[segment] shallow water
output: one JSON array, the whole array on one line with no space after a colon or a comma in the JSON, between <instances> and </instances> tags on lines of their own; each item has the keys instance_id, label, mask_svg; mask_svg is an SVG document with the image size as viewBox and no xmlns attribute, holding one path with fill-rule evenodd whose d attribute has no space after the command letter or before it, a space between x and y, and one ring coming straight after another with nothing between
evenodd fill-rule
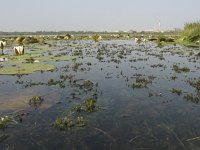
<instances>
[{"instance_id":1,"label":"shallow water","mask_svg":"<svg viewBox=\"0 0 200 150\"><path fill-rule=\"evenodd\" d=\"M0 148L3 149L9 148L25 150L40 149L100 149L98 150L107 149L154 149L200 149L200 144L199 139L191 139L200 136L199 130L200 122L199 114L200 106L198 103L193 103L184 99L183 95L179 96L169 91L173 88L181 89L188 93L199 94L187 81L191 79L199 78L200 71L198 67L199 60L196 62L189 62L189 59L195 57L195 55L185 54L172 54L169 52L162 52L166 49L175 49L188 50L189 48L179 46L171 46L160 48L154 43L147 43L137 44L131 41L122 40L104 41L97 43L90 41L60 42L54 42L58 48L53 51L52 54L66 53L73 54L77 50L83 51L79 59L70 61L50 62L56 65L57 69L52 72L38 72L30 75L16 76L1 75L0 80L0 110L1 116L9 114L15 114L18 110L30 113L23 118L22 123L14 122L4 130L0 130L0 136L4 134L8 137L0 142ZM73 127L65 131L56 130L52 125L57 117L68 115L73 117L80 116L84 116L88 124L84 127ZM83 112L77 113L73 111L74 106L83 103L85 99L95 96L97 96L97 104L100 108L100 110L90 113ZM150 85L149 83L146 88L134 89L131 86L139 74L146 77L151 76L155 77ZM67 78L64 82L65 86L63 89L58 85L47 85L49 79L62 80L59 75L72 75L74 83ZM27 101L35 95L40 95L44 97L44 101L40 107L30 107ZM190 68L190 72L175 73L173 69L174 63L182 67L186 67ZM84 80L88 80L92 81L94 85L91 90L86 89L81 86ZM82 63L76 71L71 70L74 63ZM97 59L97 54L101 51L102 60ZM151 67L161 63L164 67ZM176 75L177 79L171 80L172 75ZM190 48L195 54L197 50ZM118 55L123 51L122 58ZM20 84L15 82L17 81L24 81ZM89 61L93 65L86 65ZM149 92L154 95L149 97ZM121 61L117 63L113 59ZM164 57L161 61L160 56Z\"/></svg>"}]
</instances>

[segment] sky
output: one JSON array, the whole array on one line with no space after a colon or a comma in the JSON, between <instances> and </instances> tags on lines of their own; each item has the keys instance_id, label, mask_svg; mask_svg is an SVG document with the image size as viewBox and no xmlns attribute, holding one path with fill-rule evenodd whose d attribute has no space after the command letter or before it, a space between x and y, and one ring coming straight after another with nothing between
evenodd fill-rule
<instances>
[{"instance_id":1,"label":"sky","mask_svg":"<svg viewBox=\"0 0 200 150\"><path fill-rule=\"evenodd\" d=\"M17 31L115 31L119 30L126 31L132 30L137 31L153 30L158 27L159 20L161 25L161 30L170 30L176 28L183 28L184 24L188 22L200 21L200 0L0 0L0 31L6 31L10 32Z\"/></svg>"}]
</instances>

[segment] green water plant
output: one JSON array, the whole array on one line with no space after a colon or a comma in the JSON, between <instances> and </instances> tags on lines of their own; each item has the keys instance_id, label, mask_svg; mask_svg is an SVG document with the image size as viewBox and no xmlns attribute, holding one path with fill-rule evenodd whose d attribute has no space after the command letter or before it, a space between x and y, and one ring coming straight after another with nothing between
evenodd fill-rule
<instances>
[{"instance_id":1,"label":"green water plant","mask_svg":"<svg viewBox=\"0 0 200 150\"><path fill-rule=\"evenodd\" d=\"M94 112L96 108L96 100L92 98L88 98L90 99L86 99L84 103L85 110L88 112Z\"/></svg>"},{"instance_id":2,"label":"green water plant","mask_svg":"<svg viewBox=\"0 0 200 150\"><path fill-rule=\"evenodd\" d=\"M81 112L82 110L82 106L79 104L75 106L74 109L76 112Z\"/></svg>"},{"instance_id":3,"label":"green water plant","mask_svg":"<svg viewBox=\"0 0 200 150\"><path fill-rule=\"evenodd\" d=\"M26 74L30 74L37 71L51 71L55 69L55 66L51 64L42 64L36 63L38 64L33 63L33 64L31 63L29 64L21 64L9 67L6 67L0 68L0 74L9 75L14 75L19 74L17 75Z\"/></svg>"},{"instance_id":4,"label":"green water plant","mask_svg":"<svg viewBox=\"0 0 200 150\"><path fill-rule=\"evenodd\" d=\"M178 95L181 95L182 94L182 90L180 89L173 88L172 87L171 92L176 94Z\"/></svg>"},{"instance_id":5,"label":"green water plant","mask_svg":"<svg viewBox=\"0 0 200 150\"><path fill-rule=\"evenodd\" d=\"M176 65L173 65L173 70L177 73L186 72L184 73L189 72L190 72L190 69L186 67L182 67L182 68Z\"/></svg>"},{"instance_id":6,"label":"green water plant","mask_svg":"<svg viewBox=\"0 0 200 150\"><path fill-rule=\"evenodd\" d=\"M200 77L194 84L194 86L199 93L200 91Z\"/></svg>"},{"instance_id":7,"label":"green water plant","mask_svg":"<svg viewBox=\"0 0 200 150\"><path fill-rule=\"evenodd\" d=\"M102 37L99 35L95 35L94 34L93 39L95 42L100 42L98 41L102 40Z\"/></svg>"},{"instance_id":8,"label":"green water plant","mask_svg":"<svg viewBox=\"0 0 200 150\"><path fill-rule=\"evenodd\" d=\"M186 93L188 94L184 95L184 98L188 101L192 102L193 103L197 103L195 104L199 103L200 99L200 97L192 94L193 93Z\"/></svg>"},{"instance_id":9,"label":"green water plant","mask_svg":"<svg viewBox=\"0 0 200 150\"><path fill-rule=\"evenodd\" d=\"M136 76L136 80L133 84L132 82L132 85L131 85L133 89L138 88L143 88L147 87L148 84L153 82L149 79L145 79L145 77L143 76L138 76L137 78Z\"/></svg>"},{"instance_id":10,"label":"green water plant","mask_svg":"<svg viewBox=\"0 0 200 150\"><path fill-rule=\"evenodd\" d=\"M44 100L45 99L41 96L35 96L30 99L29 100L29 105L32 106L37 107L41 105Z\"/></svg>"},{"instance_id":11,"label":"green water plant","mask_svg":"<svg viewBox=\"0 0 200 150\"><path fill-rule=\"evenodd\" d=\"M60 130L65 130L70 128L74 126L74 124L72 120L68 117L67 116L62 118L60 117L58 117L55 121L53 125L54 127Z\"/></svg>"},{"instance_id":12,"label":"green water plant","mask_svg":"<svg viewBox=\"0 0 200 150\"><path fill-rule=\"evenodd\" d=\"M5 117L1 117L0 120L0 129L4 129L7 128L12 121L12 119L8 116L3 116Z\"/></svg>"},{"instance_id":13,"label":"green water plant","mask_svg":"<svg viewBox=\"0 0 200 150\"><path fill-rule=\"evenodd\" d=\"M78 127L82 127L86 126L86 120L81 116L79 117L77 117L76 124Z\"/></svg>"}]
</instances>

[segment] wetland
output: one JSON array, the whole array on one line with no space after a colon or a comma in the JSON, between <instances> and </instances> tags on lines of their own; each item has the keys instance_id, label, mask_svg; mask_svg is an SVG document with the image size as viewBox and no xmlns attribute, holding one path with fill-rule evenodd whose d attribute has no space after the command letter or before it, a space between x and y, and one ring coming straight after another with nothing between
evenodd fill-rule
<instances>
[{"instance_id":1,"label":"wetland","mask_svg":"<svg viewBox=\"0 0 200 150\"><path fill-rule=\"evenodd\" d=\"M88 37L74 37L68 35L61 37L53 37L45 36L33 38L12 38L6 37L7 45L4 49L4 55L0 55L0 149L28 150L41 149L46 149L50 150L59 149L72 149L76 150L83 149L91 149L101 150L103 149L120 150L162 149L179 150L187 149L200 150L200 133L199 129L200 123L200 107L199 103L200 99L200 59L198 46L192 47L187 47L173 41L167 42L161 45L157 42L148 40L144 42L135 43L133 38L123 37L114 38L113 36L99 38L95 35L95 39ZM25 48L24 55L16 56L13 52L12 48L17 42L23 43Z\"/></svg>"}]
</instances>

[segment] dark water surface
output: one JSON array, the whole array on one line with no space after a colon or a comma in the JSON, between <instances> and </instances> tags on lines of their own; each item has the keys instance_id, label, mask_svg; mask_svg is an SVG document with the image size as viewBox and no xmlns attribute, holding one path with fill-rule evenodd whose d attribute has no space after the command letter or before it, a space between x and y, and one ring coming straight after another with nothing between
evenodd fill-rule
<instances>
[{"instance_id":1,"label":"dark water surface","mask_svg":"<svg viewBox=\"0 0 200 150\"><path fill-rule=\"evenodd\" d=\"M192 149L196 150L200 149L200 129L200 105L183 98L186 93L200 94L187 81L200 78L199 60L195 55L199 50L191 49L194 53L175 54L163 51L168 50L189 50L189 48L178 46L173 45L160 48L154 43L148 43L136 44L131 41L103 41L96 43L89 41L76 41L74 42L57 42L58 48L53 51L54 54L74 54L78 51L82 52L79 59L70 61L48 62L56 65L57 69L52 72L39 72L28 75L18 76L0 75L0 112L1 116L15 114L19 112L25 112L29 114L22 118L22 123L15 121L4 130L0 129L0 136L5 138L1 138L0 145L0 149L33 150L46 149L50 150L61 149L80 149L103 150L101 149L125 150L150 149L148 150L167 149L174 150ZM67 115L73 117L80 116L84 116L88 124L84 127L72 127L64 131L60 131L52 126L57 117L62 117ZM97 104L100 108L98 111L90 113L86 112L77 113L73 109L75 105L83 103L85 99L96 96ZM153 77L152 83L147 85L147 87L138 89L131 86L139 75L146 78ZM40 95L44 98L44 102L38 107L31 107L26 101L35 95ZM64 81L65 87L60 87L59 84L53 85L47 85L49 79L60 80L62 76L72 76L72 80L68 79ZM191 72L186 72L176 73L173 69L174 64L183 67L188 67ZM93 84L92 89L87 89L82 86L84 80L90 80ZM171 92L171 88L181 89L184 93L180 96ZM73 70L72 66L76 63L81 63L77 70ZM102 60L97 59L98 53L101 53ZM174 80L170 79L174 76L178 77ZM159 64L163 66L152 67ZM24 81L20 85L18 81ZM87 65L89 61L92 65ZM190 61L195 59L196 62Z\"/></svg>"}]
</instances>

